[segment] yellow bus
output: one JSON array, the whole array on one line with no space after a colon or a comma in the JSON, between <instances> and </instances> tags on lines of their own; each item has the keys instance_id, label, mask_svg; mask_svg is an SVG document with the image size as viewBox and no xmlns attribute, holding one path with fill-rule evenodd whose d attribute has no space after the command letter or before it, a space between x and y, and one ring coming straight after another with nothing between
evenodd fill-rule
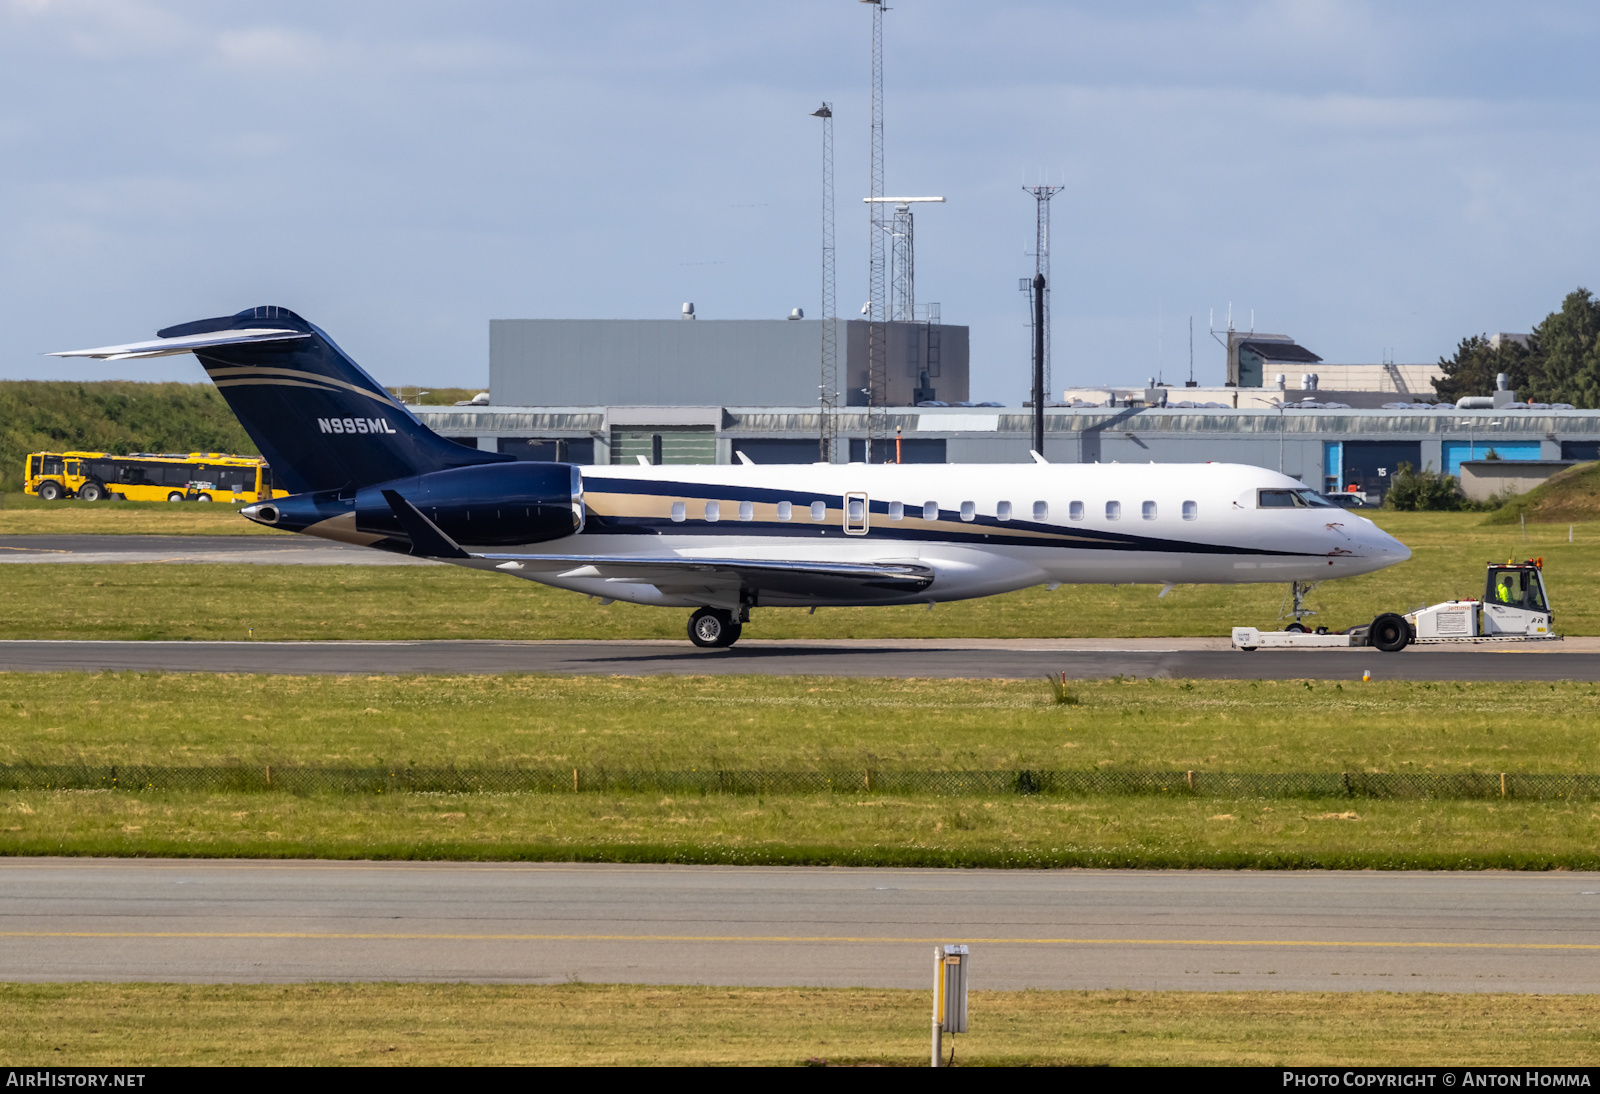
<instances>
[{"instance_id":1,"label":"yellow bus","mask_svg":"<svg viewBox=\"0 0 1600 1094\"><path fill-rule=\"evenodd\" d=\"M252 503L288 495L286 491L273 489L271 469L261 458L214 453L114 455L100 452L69 451L60 453L40 452L27 455L24 491L48 501L74 497L84 500L178 501Z\"/></svg>"}]
</instances>

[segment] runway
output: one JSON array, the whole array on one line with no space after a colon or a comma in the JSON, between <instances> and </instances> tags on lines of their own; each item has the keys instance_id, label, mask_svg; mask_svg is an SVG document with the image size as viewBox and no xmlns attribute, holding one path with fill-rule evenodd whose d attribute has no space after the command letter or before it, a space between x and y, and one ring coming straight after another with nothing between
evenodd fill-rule
<instances>
[{"instance_id":1,"label":"runway","mask_svg":"<svg viewBox=\"0 0 1600 1094\"><path fill-rule=\"evenodd\" d=\"M1360 679L1369 670L1374 680L1484 681L1489 680L1600 680L1600 640L1590 638L1543 646L1417 647L1392 655L1370 650L1232 651L1222 639L1044 640L745 640L731 650L699 650L684 641L444 641L374 642L0 641L0 671L147 671L288 674L475 674L526 673L620 675L707 674L812 675L917 678L1029 678L1064 672L1076 680L1123 675L1159 678L1228 679Z\"/></svg>"},{"instance_id":2,"label":"runway","mask_svg":"<svg viewBox=\"0 0 1600 1094\"><path fill-rule=\"evenodd\" d=\"M159 980L204 981L413 980L927 987L930 946L961 941L972 946L975 989L1063 988L1593 992L1600 986L1600 874L991 871L430 863L374 863L23 859L0 862L0 980Z\"/></svg>"},{"instance_id":3,"label":"runway","mask_svg":"<svg viewBox=\"0 0 1600 1094\"><path fill-rule=\"evenodd\" d=\"M429 566L443 564L325 540L286 535L202 535L180 536L144 535L6 535L0 536L0 563L23 564L54 564L131 563L288 565Z\"/></svg>"}]
</instances>

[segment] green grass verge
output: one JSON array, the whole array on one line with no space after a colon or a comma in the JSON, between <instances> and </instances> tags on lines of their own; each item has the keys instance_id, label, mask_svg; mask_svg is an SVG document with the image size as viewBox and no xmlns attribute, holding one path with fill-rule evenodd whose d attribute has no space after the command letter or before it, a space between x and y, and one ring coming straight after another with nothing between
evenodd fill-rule
<instances>
[{"instance_id":1,"label":"green grass verge","mask_svg":"<svg viewBox=\"0 0 1600 1094\"><path fill-rule=\"evenodd\" d=\"M446 567L330 567L127 565L15 565L4 568L6 603L0 638L245 639L251 627L257 640L498 638L507 639L683 639L687 612L596 601L519 579ZM1286 587L1278 585L1182 586L1159 600L1154 586L1065 586L1053 592L1040 587L1005 595L925 608L825 608L810 616L802 609L756 609L745 638L876 638L1226 636L1232 626L1278 627ZM1457 597L1482 596L1486 561L1543 555L1559 632L1600 635L1600 603L1581 594L1600 580L1600 524L1580 525L1569 545L1566 527L1530 526L1525 539L1518 527L1481 527L1477 514L1379 513L1379 520L1413 549L1414 559L1379 573L1323 584L1311 595L1318 622L1341 628L1370 620L1381 611L1402 610Z\"/></svg>"},{"instance_id":2,"label":"green grass verge","mask_svg":"<svg viewBox=\"0 0 1600 1094\"><path fill-rule=\"evenodd\" d=\"M875 1064L927 1066L928 992L881 989L666 987L572 983L559 985L375 984L220 985L67 983L0 985L0 1055L13 1067L83 1066L128 1069L166 1065L732 1065ZM1588 996L1496 994L1056 991L974 991L970 999L970 1032L956 1038L957 1066L1012 1065L1497 1066L1593 1066L1600 1061L1600 1019Z\"/></svg>"},{"instance_id":3,"label":"green grass verge","mask_svg":"<svg viewBox=\"0 0 1600 1094\"><path fill-rule=\"evenodd\" d=\"M266 528L238 515L240 507L227 503L190 503L107 501L88 502L75 499L48 502L21 492L0 493L0 535L262 535L285 536L292 534Z\"/></svg>"},{"instance_id":4,"label":"green grass verge","mask_svg":"<svg viewBox=\"0 0 1600 1094\"><path fill-rule=\"evenodd\" d=\"M1600 744L1593 730L1600 685L1143 681L1087 681L1077 685L1078 705L1057 706L1045 681L943 681L810 678L377 678L10 674L0 701L0 757L8 762L505 764L683 769L996 768L1586 772L1600 770ZM844 792L812 795L512 794L338 794L25 791L0 793L0 854L66 854L543 859L868 865L1474 868L1592 867L1600 864L1600 803L1018 797L965 798Z\"/></svg>"},{"instance_id":5,"label":"green grass verge","mask_svg":"<svg viewBox=\"0 0 1600 1094\"><path fill-rule=\"evenodd\" d=\"M404 794L373 796L21 791L0 793L0 854L240 858L284 858L1012 868L1593 869L1600 867L1600 803L1321 801L997 798L986 800L837 793L788 797L530 794Z\"/></svg>"},{"instance_id":6,"label":"green grass verge","mask_svg":"<svg viewBox=\"0 0 1600 1094\"><path fill-rule=\"evenodd\" d=\"M16 673L0 676L0 762L82 762L99 764L514 765L557 768L795 770L908 770L1055 769L1130 770L1600 773L1600 683L1520 683L1102 680L1073 684L1079 703L1060 707L1045 680L917 680L814 677L294 677L137 674Z\"/></svg>"},{"instance_id":7,"label":"green grass verge","mask_svg":"<svg viewBox=\"0 0 1600 1094\"><path fill-rule=\"evenodd\" d=\"M1593 521L1600 512L1600 463L1591 462L1577 465L1563 470L1525 494L1513 498L1484 519L1485 525L1505 525L1518 524L1523 520L1533 523L1563 523Z\"/></svg>"}]
</instances>

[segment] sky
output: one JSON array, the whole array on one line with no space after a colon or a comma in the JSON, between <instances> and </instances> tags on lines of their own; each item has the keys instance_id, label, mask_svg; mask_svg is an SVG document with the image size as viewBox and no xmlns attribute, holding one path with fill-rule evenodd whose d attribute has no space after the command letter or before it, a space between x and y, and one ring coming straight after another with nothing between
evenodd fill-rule
<instances>
[{"instance_id":1,"label":"sky","mask_svg":"<svg viewBox=\"0 0 1600 1094\"><path fill-rule=\"evenodd\" d=\"M867 297L870 12L858 0L564 4L530 2L0 0L0 378L203 380L192 357L109 363L57 360L41 353L145 339L159 327L264 304L285 305L320 325L383 383L470 387L487 383L488 320L499 318L672 318L691 300L702 318L772 318L820 308L820 122L809 115L823 99L834 103L839 313L852 317ZM981 4L899 0L884 15L886 192L945 195L947 203L917 209L917 298L971 329L972 398L1021 403L1029 384L1028 308L1017 279L1033 274L1034 203L1022 185L1052 182L1052 337L1055 386L1187 379L1191 316L1195 379L1220 384L1224 352L1206 331L1212 321L1294 336L1330 363L1433 362L1470 333L1529 330L1578 285L1600 289L1600 5L1578 2L1380 4L1340 0Z\"/></svg>"}]
</instances>

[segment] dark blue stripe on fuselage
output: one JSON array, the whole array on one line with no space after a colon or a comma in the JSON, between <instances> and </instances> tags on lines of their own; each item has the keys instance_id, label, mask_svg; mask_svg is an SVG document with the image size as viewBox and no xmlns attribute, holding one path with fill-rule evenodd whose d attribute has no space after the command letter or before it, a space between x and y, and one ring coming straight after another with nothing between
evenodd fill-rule
<instances>
[{"instance_id":1,"label":"dark blue stripe on fuselage","mask_svg":"<svg viewBox=\"0 0 1600 1094\"><path fill-rule=\"evenodd\" d=\"M608 516L590 511L583 534L700 536L705 537L756 536L803 538L846 537L840 523L811 521L807 508L814 502L823 502L837 513L844 495L760 487L623 479L602 479L584 475L585 492L773 503L789 501L797 508L794 521L743 521L732 515L715 522L692 518L679 522L657 517ZM845 538L1134 552L1300 557L1323 557L1321 552L1297 552L1205 543L1074 528L1023 520L1000 521L994 516L976 515L972 522L960 521L958 511L940 509L938 520L963 526L942 531L897 527L887 520L888 501L870 501L869 511L885 517L885 523L872 522L868 533ZM1046 538L1011 534L1012 529L1043 533ZM907 506L918 512L921 506Z\"/></svg>"}]
</instances>

